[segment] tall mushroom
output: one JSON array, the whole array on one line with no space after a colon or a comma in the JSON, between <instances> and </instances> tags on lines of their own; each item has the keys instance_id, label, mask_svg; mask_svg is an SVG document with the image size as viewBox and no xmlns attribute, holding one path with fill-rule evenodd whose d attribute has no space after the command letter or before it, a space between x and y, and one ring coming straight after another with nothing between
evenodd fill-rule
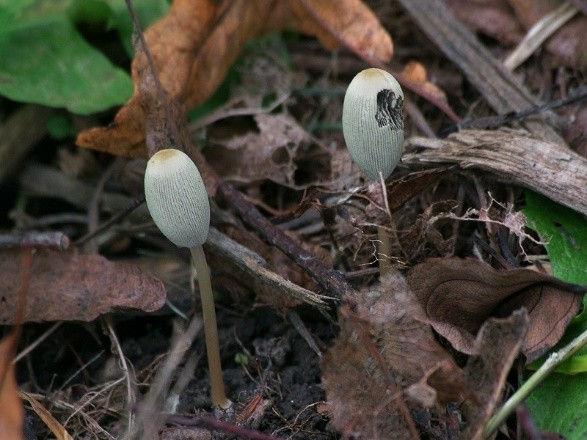
<instances>
[{"instance_id":1,"label":"tall mushroom","mask_svg":"<svg viewBox=\"0 0 587 440\"><path fill-rule=\"evenodd\" d=\"M352 157L364 174L372 180L380 179L383 185L385 179L389 176L399 162L403 149L404 132L403 117L403 92L397 80L389 73L383 70L375 68L369 68L358 73L350 83L345 94L342 117L343 133L347 147ZM386 230L382 227L378 227L379 249L379 254L390 255L389 237ZM380 258L380 270L383 275L388 271L389 266Z\"/></svg>"},{"instance_id":2,"label":"tall mushroom","mask_svg":"<svg viewBox=\"0 0 587 440\"><path fill-rule=\"evenodd\" d=\"M208 363L211 385L211 399L213 405L226 409L232 404L226 397L222 375L216 317L209 272L204 252L202 247L208 236L210 220L210 207L204 183L196 166L186 154L176 149L162 149L152 156L147 165L144 182L147 206L155 223L163 234L173 243L179 247L190 248L193 264L197 273L200 289Z\"/></svg>"}]
</instances>

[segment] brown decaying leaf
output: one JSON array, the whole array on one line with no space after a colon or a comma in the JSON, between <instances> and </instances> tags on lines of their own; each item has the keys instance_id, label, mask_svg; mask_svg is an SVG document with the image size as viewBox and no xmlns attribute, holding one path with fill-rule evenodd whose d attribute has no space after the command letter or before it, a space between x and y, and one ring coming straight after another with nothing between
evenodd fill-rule
<instances>
[{"instance_id":1,"label":"brown decaying leaf","mask_svg":"<svg viewBox=\"0 0 587 440\"><path fill-rule=\"evenodd\" d=\"M14 368L12 361L16 344L17 333L13 332L0 341L0 439L13 440L18 440L23 439L23 432L24 410L20 396L19 398ZM14 295L18 295L17 291Z\"/></svg>"},{"instance_id":2,"label":"brown decaying leaf","mask_svg":"<svg viewBox=\"0 0 587 440\"><path fill-rule=\"evenodd\" d=\"M296 168L295 161L300 147L309 140L309 136L292 117L286 114L271 115L259 114L254 117L260 132L250 132L241 136L219 141L204 152L208 161L221 176L228 180L248 183L268 179L280 184L295 188L295 174Z\"/></svg>"},{"instance_id":3,"label":"brown decaying leaf","mask_svg":"<svg viewBox=\"0 0 587 440\"><path fill-rule=\"evenodd\" d=\"M438 344L428 324L423 322L424 317L421 308L408 291L405 281L399 273L391 273L376 291L364 292L357 296L354 307L343 306L339 318L341 332L334 345L324 357L321 365L323 381L332 415L333 426L346 437L352 437L353 433L369 439L411 438L407 412L402 412L402 405L406 406L405 397L409 397L408 406L433 411L436 403L456 400L471 396L464 376L450 355Z\"/></svg>"},{"instance_id":4,"label":"brown decaying leaf","mask_svg":"<svg viewBox=\"0 0 587 440\"><path fill-rule=\"evenodd\" d=\"M315 20L298 0L275 1L271 0L235 0L228 2L213 2L209 0L175 0L167 16L157 22L144 33L161 82L168 95L187 108L203 103L218 87L246 42L270 32L288 29L315 36L326 48L335 48L338 41ZM313 15L357 48L384 62L391 58L393 48L390 36L381 25L375 15L359 0L315 0L308 3L312 9ZM141 105L140 74L144 74L144 57L138 57L133 63L133 80L135 84L135 94L117 114L112 126L84 130L77 138L76 145L118 155L135 157L147 155L144 145L145 133L145 116Z\"/></svg>"},{"instance_id":5,"label":"brown decaying leaf","mask_svg":"<svg viewBox=\"0 0 587 440\"><path fill-rule=\"evenodd\" d=\"M464 0L444 0L454 13L474 30L478 31L495 38L507 45L514 45L520 42L526 33L536 22L555 9L560 6L561 2L550 0L485 0L477 2L472 2ZM551 37L545 44L546 49L556 56L556 67L562 64L580 68L585 66L584 54L587 50L587 16L579 15L568 22Z\"/></svg>"},{"instance_id":6,"label":"brown decaying leaf","mask_svg":"<svg viewBox=\"0 0 587 440\"><path fill-rule=\"evenodd\" d=\"M161 281L149 275L145 275L134 265L113 263L98 255L46 250L38 250L33 256L24 322L34 322L60 320L78 320L89 321L95 319L98 315L121 309L138 309L146 311L153 311L163 307L165 300L165 290ZM14 275L21 272L21 264L18 251L0 251L0 283L3 287L0 298L0 325L12 324L15 318L20 278Z\"/></svg>"},{"instance_id":7,"label":"brown decaying leaf","mask_svg":"<svg viewBox=\"0 0 587 440\"><path fill-rule=\"evenodd\" d=\"M475 336L485 321L491 317L505 317L523 306L528 312L530 320L529 328L522 344L521 350L529 362L538 358L558 342L572 318L578 313L585 289L565 283L551 276L527 269L496 270L487 263L473 259L444 258L428 260L415 266L408 274L408 283L425 311L428 320L435 330L449 341L455 349L468 354L475 354Z\"/></svg>"},{"instance_id":8,"label":"brown decaying leaf","mask_svg":"<svg viewBox=\"0 0 587 440\"><path fill-rule=\"evenodd\" d=\"M441 89L428 79L428 75L425 67L423 64L416 61L409 61L404 67L401 73L404 77L406 79L414 83L419 85L432 96L436 97L440 101L447 101L446 94Z\"/></svg>"},{"instance_id":9,"label":"brown decaying leaf","mask_svg":"<svg viewBox=\"0 0 587 440\"><path fill-rule=\"evenodd\" d=\"M67 430L58 420L54 418L52 414L32 395L25 392L20 392L19 395L28 402L33 410L55 436L56 440L73 440L73 437L69 434Z\"/></svg>"},{"instance_id":10,"label":"brown decaying leaf","mask_svg":"<svg viewBox=\"0 0 587 440\"><path fill-rule=\"evenodd\" d=\"M463 412L468 425L459 438L470 440L483 439L483 430L488 419L494 411L503 391L508 374L520 350L521 343L527 330L529 322L528 316L525 310L518 310L513 312L511 316L501 319L491 318L484 323L477 336L475 343L475 350L477 354L468 359L465 369L467 380L475 388L478 401L464 401Z\"/></svg>"}]
</instances>

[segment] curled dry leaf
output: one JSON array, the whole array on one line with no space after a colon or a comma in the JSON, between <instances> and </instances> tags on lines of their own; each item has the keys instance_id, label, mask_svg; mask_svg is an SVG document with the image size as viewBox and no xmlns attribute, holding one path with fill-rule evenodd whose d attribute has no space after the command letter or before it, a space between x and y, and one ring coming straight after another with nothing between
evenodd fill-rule
<instances>
[{"instance_id":1,"label":"curled dry leaf","mask_svg":"<svg viewBox=\"0 0 587 440\"><path fill-rule=\"evenodd\" d=\"M401 438L412 438L410 432L411 417L406 408L415 407L423 411L435 411L438 407L436 403L457 400L470 396L469 388L465 383L463 374L449 354L438 344L428 324L423 322L424 318L421 308L408 291L405 281L399 273L392 273L381 284L380 290L362 293L355 299L359 302L351 309L347 304L342 306L339 318L341 332L333 346L324 357L321 365L325 389L334 427L347 437L359 434L361 438L378 439Z\"/></svg>"},{"instance_id":2,"label":"curled dry leaf","mask_svg":"<svg viewBox=\"0 0 587 440\"><path fill-rule=\"evenodd\" d=\"M260 132L249 132L241 136L218 142L204 152L208 161L218 173L228 180L250 183L268 179L279 184L295 188L297 187L295 180L296 161L300 147L309 141L309 136L290 115L284 114L272 115L260 114L254 117Z\"/></svg>"},{"instance_id":3,"label":"curled dry leaf","mask_svg":"<svg viewBox=\"0 0 587 440\"><path fill-rule=\"evenodd\" d=\"M156 23L144 33L163 87L170 97L187 108L203 103L218 87L246 42L270 32L288 29L315 36L326 48L335 48L340 39L351 42L355 48L383 61L389 61L393 49L391 39L374 14L359 0L315 0L311 2L302 2L298 0L285 0L276 2L272 0L236 0L228 2L213 2L209 0L175 0L172 5L168 15ZM117 114L112 126L90 129L79 134L77 141L79 146L124 156L145 156L145 116L141 102L140 76L146 74L144 56L139 56L133 63L133 81L135 85L135 94Z\"/></svg>"},{"instance_id":4,"label":"curled dry leaf","mask_svg":"<svg viewBox=\"0 0 587 440\"><path fill-rule=\"evenodd\" d=\"M527 330L529 321L526 311L522 309L513 312L511 316L502 319L492 318L486 321L481 328L475 341L475 350L477 354L468 359L465 369L467 380L476 390L477 401L470 400L464 403L463 410L467 425L460 437L464 439L479 440L483 439L483 430L487 421L494 411L500 399L509 372L520 350L521 343Z\"/></svg>"},{"instance_id":5,"label":"curled dry leaf","mask_svg":"<svg viewBox=\"0 0 587 440\"><path fill-rule=\"evenodd\" d=\"M533 25L545 16L561 6L562 2L547 0L487 0L479 2L472 2L465 0L444 0L456 15L474 30L490 36L507 45L518 44ZM584 56L587 49L587 15L578 15L563 26L545 43L546 49L556 57L556 66L562 64L580 68L585 65Z\"/></svg>"},{"instance_id":6,"label":"curled dry leaf","mask_svg":"<svg viewBox=\"0 0 587 440\"><path fill-rule=\"evenodd\" d=\"M165 301L165 289L161 281L149 275L145 275L134 265L113 263L98 255L69 252L65 253L48 250L39 250L33 255L24 322L33 322L64 320L74 320L91 321L101 314L121 309L138 309L150 312L161 308ZM3 287L0 297L0 325L12 324L15 318L19 285L19 279L13 275L21 272L21 264L17 251L4 251L0 253L0 283Z\"/></svg>"},{"instance_id":7,"label":"curled dry leaf","mask_svg":"<svg viewBox=\"0 0 587 440\"><path fill-rule=\"evenodd\" d=\"M421 304L432 327L452 344L457 350L469 354L475 354L475 336L485 321L491 317L507 317L514 311L523 307L527 310L530 321L528 331L522 343L521 350L529 362L538 358L558 342L572 318L578 313L585 288L568 284L548 275L526 269L496 270L488 264L479 260L451 258L428 260L415 266L408 274L408 284Z\"/></svg>"},{"instance_id":8,"label":"curled dry leaf","mask_svg":"<svg viewBox=\"0 0 587 440\"><path fill-rule=\"evenodd\" d=\"M401 73L404 78L420 86L421 88L440 101L446 102L447 100L446 94L437 86L428 79L426 69L423 64L416 61L409 61L404 67Z\"/></svg>"}]
</instances>

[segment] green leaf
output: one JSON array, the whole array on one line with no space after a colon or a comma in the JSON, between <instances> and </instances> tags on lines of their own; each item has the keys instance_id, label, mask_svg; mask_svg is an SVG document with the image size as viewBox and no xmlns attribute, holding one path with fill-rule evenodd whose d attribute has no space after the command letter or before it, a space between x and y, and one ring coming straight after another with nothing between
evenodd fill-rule
<instances>
[{"instance_id":1,"label":"green leaf","mask_svg":"<svg viewBox=\"0 0 587 440\"><path fill-rule=\"evenodd\" d=\"M528 221L528 226L536 231L541 239L548 242L545 246L550 259L554 276L568 282L587 286L587 221L584 216L570 209L560 205L547 198L530 191L525 191L526 207L524 211Z\"/></svg>"},{"instance_id":2,"label":"green leaf","mask_svg":"<svg viewBox=\"0 0 587 440\"><path fill-rule=\"evenodd\" d=\"M568 440L577 440L587 438L587 377L583 374L572 376L556 373L552 373L529 397L526 402L536 424L540 429L558 433Z\"/></svg>"},{"instance_id":3,"label":"green leaf","mask_svg":"<svg viewBox=\"0 0 587 440\"><path fill-rule=\"evenodd\" d=\"M0 94L16 101L35 103L53 107L62 107L79 114L90 114L122 104L132 95L133 85L128 73L112 64L108 58L85 40L76 28L75 24L81 22L101 26L106 30L116 28L123 39L130 41L132 26L124 0L0 0L0 52L2 60L0 64ZM136 0L136 8L144 28L166 11L168 6L164 0Z\"/></svg>"},{"instance_id":4,"label":"green leaf","mask_svg":"<svg viewBox=\"0 0 587 440\"><path fill-rule=\"evenodd\" d=\"M552 373L529 397L526 403L539 429L560 433L570 440L587 438L587 375L587 348L585 347L556 369L567 374ZM555 277L576 284L587 285L587 221L584 216L568 208L561 206L549 199L530 191L526 191L526 207L524 211L528 221L528 226L535 230L541 239L549 242L545 245ZM552 351L556 350L587 330L587 312L583 312L573 320L562 339ZM532 367L537 367L541 362L536 362Z\"/></svg>"}]
</instances>

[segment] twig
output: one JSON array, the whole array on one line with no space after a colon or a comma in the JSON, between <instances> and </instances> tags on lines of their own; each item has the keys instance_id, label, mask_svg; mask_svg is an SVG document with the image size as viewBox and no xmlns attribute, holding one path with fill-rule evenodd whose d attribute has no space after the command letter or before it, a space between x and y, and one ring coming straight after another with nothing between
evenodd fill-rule
<instances>
[{"instance_id":1,"label":"twig","mask_svg":"<svg viewBox=\"0 0 587 440\"><path fill-rule=\"evenodd\" d=\"M63 232L41 232L31 231L20 234L0 234L0 248L20 248L24 247L39 248L46 248L65 251L70 247L70 239Z\"/></svg>"},{"instance_id":2,"label":"twig","mask_svg":"<svg viewBox=\"0 0 587 440\"><path fill-rule=\"evenodd\" d=\"M522 40L510 55L506 59L503 64L509 71L514 70L520 65L544 42L553 34L558 30L579 11L570 1L565 1L557 8L543 17L531 27Z\"/></svg>"},{"instance_id":3,"label":"twig","mask_svg":"<svg viewBox=\"0 0 587 440\"><path fill-rule=\"evenodd\" d=\"M166 419L168 423L173 423L185 426L195 426L204 427L216 431L234 435L240 438L252 440L278 440L278 437L271 436L263 433L238 426L222 420L216 419L212 417L203 415L193 418L183 416L169 415Z\"/></svg>"},{"instance_id":4,"label":"twig","mask_svg":"<svg viewBox=\"0 0 587 440\"><path fill-rule=\"evenodd\" d=\"M104 316L102 321L106 328L108 336L112 345L111 349L117 356L119 360L119 366L122 371L125 380L127 392L127 401L126 403L128 411L128 420L127 433L133 432L134 414L131 410L136 401L136 380L134 376L134 372L128 366L127 361L112 324L112 319L108 316Z\"/></svg>"},{"instance_id":5,"label":"twig","mask_svg":"<svg viewBox=\"0 0 587 440\"><path fill-rule=\"evenodd\" d=\"M503 406L488 422L483 432L483 438L489 438L499 427L532 392L562 363L587 344L587 331L585 331L560 350L551 354L543 364L507 401Z\"/></svg>"},{"instance_id":6,"label":"twig","mask_svg":"<svg viewBox=\"0 0 587 440\"><path fill-rule=\"evenodd\" d=\"M455 63L467 78L479 91L491 107L498 113L506 113L512 111L517 111L538 104L538 100L487 50L470 30L455 18L445 3L440 0L400 0L400 2L419 26L422 31L426 33L432 42L439 47L448 58ZM529 121L525 124L533 134L541 139L565 145L564 141L552 127L541 121Z\"/></svg>"},{"instance_id":7,"label":"twig","mask_svg":"<svg viewBox=\"0 0 587 440\"><path fill-rule=\"evenodd\" d=\"M319 358L321 358L323 354L317 344L315 339L306 326L297 312L293 309L289 309L287 313L287 317L294 327L312 350L316 353Z\"/></svg>"},{"instance_id":8,"label":"twig","mask_svg":"<svg viewBox=\"0 0 587 440\"><path fill-rule=\"evenodd\" d=\"M26 356L45 340L49 336L63 324L63 321L58 321L53 325L38 338L34 342L30 344L15 357L12 362L14 364L18 363L22 358Z\"/></svg>"},{"instance_id":9,"label":"twig","mask_svg":"<svg viewBox=\"0 0 587 440\"><path fill-rule=\"evenodd\" d=\"M4 123L0 125L0 183L15 172L31 150L39 142L46 132L46 123L55 110L49 108L35 105L25 105L14 112Z\"/></svg>"},{"instance_id":10,"label":"twig","mask_svg":"<svg viewBox=\"0 0 587 440\"><path fill-rule=\"evenodd\" d=\"M96 186L88 207L88 234L92 234L99 228L100 208L100 203L104 190L105 185L121 162L117 159L103 172ZM98 253L98 244L92 239L87 245L92 253Z\"/></svg>"},{"instance_id":11,"label":"twig","mask_svg":"<svg viewBox=\"0 0 587 440\"><path fill-rule=\"evenodd\" d=\"M497 128L506 124L549 110L553 110L562 106L571 104L582 100L587 99L587 86L583 85L573 90L565 97L559 99L553 100L541 105L533 106L527 108L516 112L510 112L494 116L472 119L468 119L444 129L438 136L445 137L454 132L468 128L473 129L480 129Z\"/></svg>"},{"instance_id":12,"label":"twig","mask_svg":"<svg viewBox=\"0 0 587 440\"><path fill-rule=\"evenodd\" d=\"M265 267L266 261L259 255L241 245L212 227L209 232L207 243L213 247L214 251L225 258L229 259L236 264L239 268L253 276L260 282L279 290L283 293L291 296L306 303L319 307L324 308L328 306L324 300L333 298L317 294L285 279L278 274L269 270Z\"/></svg>"},{"instance_id":13,"label":"twig","mask_svg":"<svg viewBox=\"0 0 587 440\"><path fill-rule=\"evenodd\" d=\"M452 135L447 139L412 138L407 140L407 149L411 150L422 149L416 153L409 152L403 156L403 164L420 167L425 164L457 164L464 169L472 168L489 172L496 179L531 189L579 212L587 215L587 160L573 151L558 144L530 138L526 132L503 129L495 131L466 130Z\"/></svg>"},{"instance_id":14,"label":"twig","mask_svg":"<svg viewBox=\"0 0 587 440\"><path fill-rule=\"evenodd\" d=\"M145 202L145 197L143 193L142 195L132 200L130 204L123 210L114 215L108 220L102 224L93 231L80 238L73 243L74 246L79 246L92 239L99 235L112 226L117 223L130 214L139 207Z\"/></svg>"},{"instance_id":15,"label":"twig","mask_svg":"<svg viewBox=\"0 0 587 440\"><path fill-rule=\"evenodd\" d=\"M125 440L150 438L157 433L160 425L164 420L164 416L160 410L164 404L164 399L169 389L172 378L179 364L200 330L202 326L202 322L198 315L194 315L187 329L173 341L171 351L165 362L158 371L147 394L139 407L135 420L135 427L140 428L126 437Z\"/></svg>"},{"instance_id":16,"label":"twig","mask_svg":"<svg viewBox=\"0 0 587 440\"><path fill-rule=\"evenodd\" d=\"M245 200L242 194L229 184L218 177L218 195L226 201L239 215L244 221L254 228L271 244L278 248L294 261L331 295L339 299L346 295L354 297L355 292L345 279L341 272L326 267L314 256L309 253L291 238L274 225L258 211L255 207ZM206 163L197 150L198 162Z\"/></svg>"}]
</instances>

